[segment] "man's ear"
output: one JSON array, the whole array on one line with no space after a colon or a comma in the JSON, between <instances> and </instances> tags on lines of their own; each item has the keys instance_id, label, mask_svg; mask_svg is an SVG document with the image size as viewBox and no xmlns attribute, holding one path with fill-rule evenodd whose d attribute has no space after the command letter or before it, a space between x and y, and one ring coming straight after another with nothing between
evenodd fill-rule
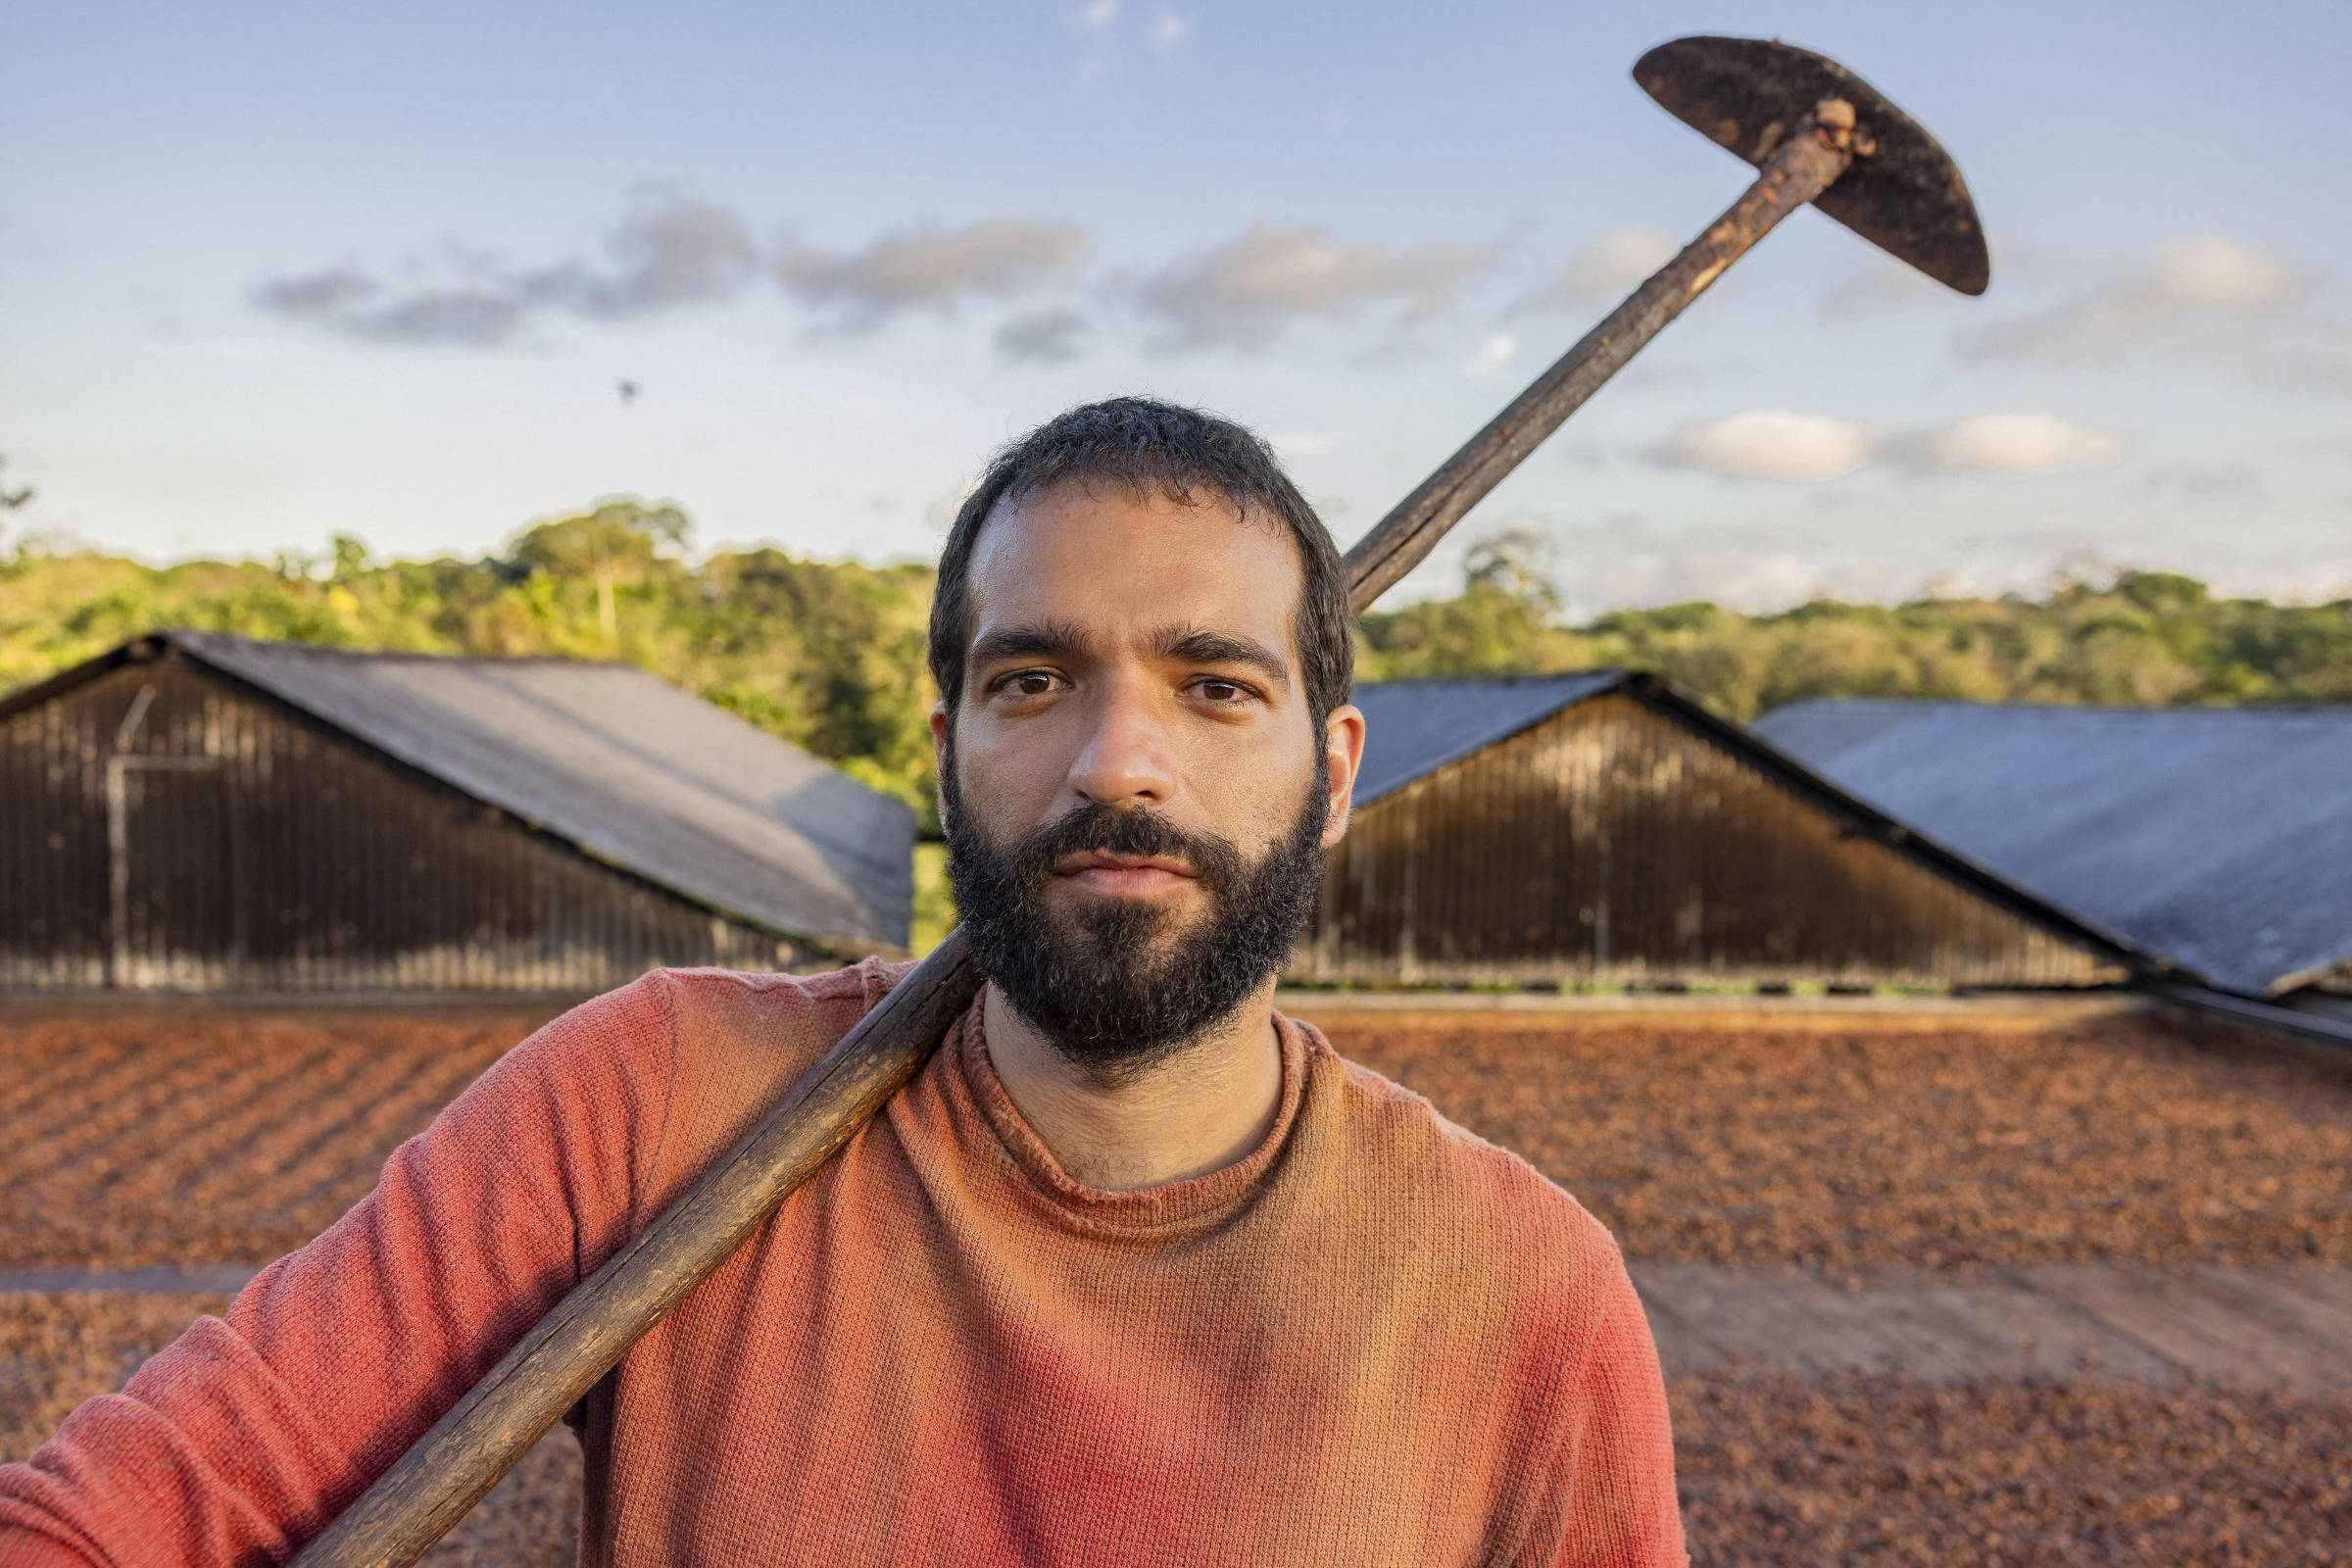
<instances>
[{"instance_id":1,"label":"man's ear","mask_svg":"<svg viewBox=\"0 0 2352 1568\"><path fill-rule=\"evenodd\" d=\"M1323 741L1326 780L1330 795L1330 807L1320 841L1326 849L1338 843L1346 833L1351 816L1353 784L1360 766L1365 735L1364 717L1359 710L1349 703L1334 710L1325 720Z\"/></svg>"},{"instance_id":2,"label":"man's ear","mask_svg":"<svg viewBox=\"0 0 2352 1568\"><path fill-rule=\"evenodd\" d=\"M928 722L934 745L935 764L935 789L939 818L944 828L949 816L944 782L950 764L952 714L946 702L942 700L935 704L928 716Z\"/></svg>"}]
</instances>

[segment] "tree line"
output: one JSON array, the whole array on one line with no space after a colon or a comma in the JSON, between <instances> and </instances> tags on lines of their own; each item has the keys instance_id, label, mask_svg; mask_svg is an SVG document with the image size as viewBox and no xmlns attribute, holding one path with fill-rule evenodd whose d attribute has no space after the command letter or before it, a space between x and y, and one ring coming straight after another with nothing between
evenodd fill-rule
<instances>
[{"instance_id":1,"label":"tree line","mask_svg":"<svg viewBox=\"0 0 2352 1568\"><path fill-rule=\"evenodd\" d=\"M1360 678L1633 666L1662 671L1726 715L1744 721L1785 703L1815 696L1930 697L1964 700L2133 706L2352 701L2352 598L2308 607L2218 597L2194 577L2125 569L2098 581L2064 581L2040 596L1931 597L1892 607L1822 600L1773 613L1743 614L1705 602L1606 612L1580 626L1562 624L1558 589L1536 565L1539 542L1524 533L1504 533L1472 548L1462 595L1369 614L1362 621Z\"/></svg>"},{"instance_id":2,"label":"tree line","mask_svg":"<svg viewBox=\"0 0 2352 1568\"><path fill-rule=\"evenodd\" d=\"M924 717L934 698L922 658L932 575L928 564L872 565L804 560L770 548L690 556L690 522L680 508L622 499L528 527L478 560L381 561L359 539L339 535L323 557L152 566L119 557L20 543L0 560L0 691L32 681L153 628L183 627L354 648L450 654L622 659L693 691L931 813L933 761ZM1631 666L1660 670L1735 720L1808 696L1892 696L2126 705L2352 701L2352 600L2309 607L2217 597L2192 577L2144 570L2061 585L2038 597L1929 598L1891 607L1824 601L1753 615L1703 603L1613 612L1571 625L1530 536L1504 532L1472 549L1462 593L1366 615L1359 629L1359 679Z\"/></svg>"}]
</instances>

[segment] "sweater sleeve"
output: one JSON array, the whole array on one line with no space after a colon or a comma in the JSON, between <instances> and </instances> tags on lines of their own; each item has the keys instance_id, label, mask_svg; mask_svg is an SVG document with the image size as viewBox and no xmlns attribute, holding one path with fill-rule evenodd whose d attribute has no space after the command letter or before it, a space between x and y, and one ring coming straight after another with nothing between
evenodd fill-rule
<instances>
[{"instance_id":1,"label":"sweater sleeve","mask_svg":"<svg viewBox=\"0 0 2352 1568\"><path fill-rule=\"evenodd\" d=\"M1669 1412L1661 1370L1643 1307L1621 1265L1615 1269L1614 1296L1597 1328L1572 1396L1569 1426L1555 1482L1559 1550L1532 1559L1543 1568L1688 1568L1689 1560L1680 1517Z\"/></svg>"},{"instance_id":2,"label":"sweater sleeve","mask_svg":"<svg viewBox=\"0 0 2352 1568\"><path fill-rule=\"evenodd\" d=\"M316 1240L263 1271L220 1318L205 1317L141 1366L121 1392L83 1402L27 1463L0 1467L0 1565L256 1563L286 1560L384 1471L570 1288L627 1241L639 1188L662 1136L676 1054L669 978L660 972L567 1012L511 1051L390 1158L375 1188Z\"/></svg>"}]
</instances>

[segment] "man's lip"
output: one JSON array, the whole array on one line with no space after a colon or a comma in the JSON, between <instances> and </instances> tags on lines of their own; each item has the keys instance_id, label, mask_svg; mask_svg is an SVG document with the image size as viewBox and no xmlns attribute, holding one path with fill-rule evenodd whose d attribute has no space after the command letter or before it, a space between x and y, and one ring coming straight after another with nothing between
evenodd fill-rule
<instances>
[{"instance_id":1,"label":"man's lip","mask_svg":"<svg viewBox=\"0 0 2352 1568\"><path fill-rule=\"evenodd\" d=\"M1189 879L1195 875L1191 867L1181 860L1165 857L1120 856L1103 852L1081 852L1056 861L1054 868L1057 875L1074 876L1090 870L1128 871L1157 871Z\"/></svg>"}]
</instances>

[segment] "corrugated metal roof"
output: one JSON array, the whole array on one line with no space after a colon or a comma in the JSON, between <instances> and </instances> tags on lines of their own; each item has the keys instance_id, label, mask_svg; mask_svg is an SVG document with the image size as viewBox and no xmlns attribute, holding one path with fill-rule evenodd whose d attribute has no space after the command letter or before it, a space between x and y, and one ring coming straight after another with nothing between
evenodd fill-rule
<instances>
[{"instance_id":1,"label":"corrugated metal roof","mask_svg":"<svg viewBox=\"0 0 2352 1568\"><path fill-rule=\"evenodd\" d=\"M910 920L913 812L795 747L633 666L577 661L366 654L176 630L163 640L414 767L612 863L696 901L798 937L906 944Z\"/></svg>"},{"instance_id":2,"label":"corrugated metal roof","mask_svg":"<svg viewBox=\"0 0 2352 1568\"><path fill-rule=\"evenodd\" d=\"M2223 989L2253 997L2276 994L2352 959L2352 709L2114 709L1825 698L1787 706L1759 718L1754 731L1850 791L2072 913Z\"/></svg>"},{"instance_id":3,"label":"corrugated metal roof","mask_svg":"<svg viewBox=\"0 0 2352 1568\"><path fill-rule=\"evenodd\" d=\"M1626 671L1603 670L1553 675L1414 679L1357 685L1351 700L1366 715L1365 751L1353 793L1356 805L1366 805L1421 777L1504 739L1571 706L1625 683Z\"/></svg>"}]
</instances>

